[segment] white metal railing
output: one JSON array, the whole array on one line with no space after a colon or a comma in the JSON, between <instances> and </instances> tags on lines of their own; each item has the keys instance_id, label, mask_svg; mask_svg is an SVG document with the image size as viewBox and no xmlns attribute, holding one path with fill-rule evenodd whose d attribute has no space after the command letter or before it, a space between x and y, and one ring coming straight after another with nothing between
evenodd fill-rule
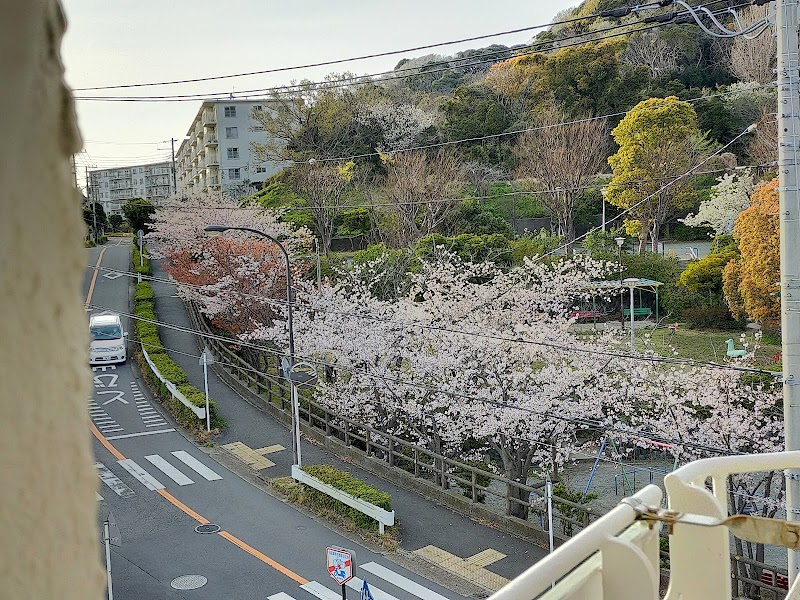
<instances>
[{"instance_id":1,"label":"white metal railing","mask_svg":"<svg viewBox=\"0 0 800 600\"><path fill-rule=\"evenodd\" d=\"M188 408L200 419L206 419L206 408L197 406L190 402L180 391L175 384L168 380L163 376L155 365L142 345L141 350L145 359L156 378L160 380L171 394L176 399Z\"/></svg>"},{"instance_id":2,"label":"white metal railing","mask_svg":"<svg viewBox=\"0 0 800 600\"><path fill-rule=\"evenodd\" d=\"M659 599L660 562L659 557L659 526L642 521L637 506L659 507L663 494L657 486L649 485L589 526L493 595L489 600L651 600ZM731 586L730 535L728 526L704 527L674 521L669 538L670 582L664 600L731 600ZM664 477L671 510L681 514L722 519L728 518L727 484L729 475L795 469L800 465L800 451L736 456L697 460ZM800 599L800 577L785 598ZM711 489L706 486L710 479Z\"/></svg>"},{"instance_id":3,"label":"white metal railing","mask_svg":"<svg viewBox=\"0 0 800 600\"><path fill-rule=\"evenodd\" d=\"M299 482L306 484L376 520L379 525L379 533L383 534L385 530L385 526L393 526L395 522L395 510L387 511L362 499L355 497L324 482L304 471L296 465L292 465L292 477Z\"/></svg>"}]
</instances>

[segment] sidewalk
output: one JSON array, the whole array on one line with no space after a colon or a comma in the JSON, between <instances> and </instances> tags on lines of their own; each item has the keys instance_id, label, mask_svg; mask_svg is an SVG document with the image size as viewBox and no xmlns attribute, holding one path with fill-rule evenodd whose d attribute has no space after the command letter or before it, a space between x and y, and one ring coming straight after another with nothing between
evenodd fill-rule
<instances>
[{"instance_id":1,"label":"sidewalk","mask_svg":"<svg viewBox=\"0 0 800 600\"><path fill-rule=\"evenodd\" d=\"M486 526L429 501L417 494L399 487L340 459L303 438L303 464L331 464L378 488L390 493L400 525L401 547L410 553L432 545L424 553L426 558L447 567L448 572L461 571L466 578L483 587L494 587L506 579L514 578L547 553L545 549ZM250 454L254 462L263 459L254 465L261 476L271 478L291 475L291 438L289 430L266 413L248 403L209 369L208 380L210 396L216 400L219 413L230 425L214 440L218 445L231 446L242 456ZM195 335L161 326L161 339L171 358L185 370L192 384L203 390L203 370L198 358L201 352ZM191 329L192 325L187 312L173 285L153 281L157 315L159 321ZM167 279L156 260L152 264L154 277ZM248 449L261 449L259 454L248 453Z\"/></svg>"}]
</instances>

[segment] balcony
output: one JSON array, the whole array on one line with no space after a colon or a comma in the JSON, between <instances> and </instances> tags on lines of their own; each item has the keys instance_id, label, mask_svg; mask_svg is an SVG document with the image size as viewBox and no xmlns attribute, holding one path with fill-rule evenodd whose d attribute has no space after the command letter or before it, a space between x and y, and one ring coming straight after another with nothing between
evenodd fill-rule
<instances>
[{"instance_id":1,"label":"balcony","mask_svg":"<svg viewBox=\"0 0 800 600\"><path fill-rule=\"evenodd\" d=\"M205 145L208 146L216 146L218 145L218 141L216 136L209 136L205 141Z\"/></svg>"},{"instance_id":2,"label":"balcony","mask_svg":"<svg viewBox=\"0 0 800 600\"><path fill-rule=\"evenodd\" d=\"M209 152L206 158L205 165L208 166L219 166L219 157L217 153Z\"/></svg>"},{"instance_id":3,"label":"balcony","mask_svg":"<svg viewBox=\"0 0 800 600\"><path fill-rule=\"evenodd\" d=\"M216 120L215 114L213 110L204 110L202 115L201 122L203 126L215 126Z\"/></svg>"},{"instance_id":4,"label":"balcony","mask_svg":"<svg viewBox=\"0 0 800 600\"><path fill-rule=\"evenodd\" d=\"M729 600L733 597L732 582L736 576L731 567L731 529L724 525L708 526L728 517L728 476L737 474L776 471L800 468L800 451L703 459L690 463L667 475L664 480L668 494L670 511L650 512L645 507L659 508L663 493L656 485L649 485L593 523L490 597L492 600L658 600L661 571L659 551L659 528L664 519L673 521L669 537L669 585L663 600ZM769 546L784 546L783 540L798 541L798 525L775 519L765 519L766 524L741 514L730 526L735 528L740 538L749 534L769 538ZM740 579L752 588L747 598L782 598L786 591L775 585L765 585L763 574L760 581ZM800 598L800 578L797 578L785 598ZM772 572L771 584L778 584L781 576Z\"/></svg>"}]
</instances>

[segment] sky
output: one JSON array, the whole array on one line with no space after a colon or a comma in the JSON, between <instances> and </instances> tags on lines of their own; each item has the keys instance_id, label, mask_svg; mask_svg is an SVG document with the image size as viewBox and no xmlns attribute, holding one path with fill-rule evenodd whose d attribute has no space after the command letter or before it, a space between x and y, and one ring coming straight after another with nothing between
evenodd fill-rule
<instances>
[{"instance_id":1,"label":"sky","mask_svg":"<svg viewBox=\"0 0 800 600\"><path fill-rule=\"evenodd\" d=\"M307 0L301 3L248 0L173 0L157 2L153 0L62 0L69 24L62 48L67 83L73 88L195 78L285 67L401 49L549 23L560 11L578 4L580 0L559 0L524 2L505 0L406 0L402 2L339 0ZM169 159L171 138L176 138L176 150L198 110L200 102L76 102L85 152L76 157L81 185L85 167L107 168ZM446 54L496 43L510 45L529 42L537 30L455 45L332 66L198 83L92 92L75 91L75 96L108 94L151 95L226 92L286 84L295 79L319 80L331 72L352 71L359 75L390 70L402 59L433 53Z\"/></svg>"}]
</instances>

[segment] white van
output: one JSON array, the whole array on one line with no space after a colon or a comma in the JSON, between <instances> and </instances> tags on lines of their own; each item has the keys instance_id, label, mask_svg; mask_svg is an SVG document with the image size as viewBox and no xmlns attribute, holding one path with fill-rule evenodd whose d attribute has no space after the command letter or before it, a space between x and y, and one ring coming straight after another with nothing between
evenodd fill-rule
<instances>
[{"instance_id":1,"label":"white van","mask_svg":"<svg viewBox=\"0 0 800 600\"><path fill-rule=\"evenodd\" d=\"M89 325L91 339L90 346L90 365L121 363L126 362L126 341L127 333L124 332L119 315L108 313L91 315Z\"/></svg>"}]
</instances>

